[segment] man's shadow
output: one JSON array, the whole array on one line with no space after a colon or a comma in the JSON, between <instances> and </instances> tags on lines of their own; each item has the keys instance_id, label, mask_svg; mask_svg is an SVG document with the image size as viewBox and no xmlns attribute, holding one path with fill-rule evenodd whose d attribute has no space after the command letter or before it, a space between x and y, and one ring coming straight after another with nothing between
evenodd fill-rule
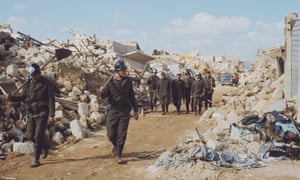
<instances>
[{"instance_id":1,"label":"man's shadow","mask_svg":"<svg viewBox=\"0 0 300 180\"><path fill-rule=\"evenodd\" d=\"M126 162L135 162L140 161L157 159L165 150L163 149L164 150L145 151L139 152L135 152L123 153L122 157L124 158ZM106 154L108 155L95 156L80 158L74 158L56 159L49 159L42 163L44 164L44 165L68 163L73 162L78 162L90 160L105 159L114 159L111 154Z\"/></svg>"}]
</instances>

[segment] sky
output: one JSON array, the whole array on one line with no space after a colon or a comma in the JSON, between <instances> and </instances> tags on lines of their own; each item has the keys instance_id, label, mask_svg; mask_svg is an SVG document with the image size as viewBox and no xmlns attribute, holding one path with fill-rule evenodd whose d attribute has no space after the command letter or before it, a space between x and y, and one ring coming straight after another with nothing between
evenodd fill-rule
<instances>
[{"instance_id":1,"label":"sky","mask_svg":"<svg viewBox=\"0 0 300 180\"><path fill-rule=\"evenodd\" d=\"M143 51L148 54L152 54L153 49L189 54L193 51L197 51L203 56L221 56L222 52L227 57L237 57L246 62L253 62L257 60L256 53L258 49L264 49L284 44L284 31L285 17L291 13L296 13L300 16L300 0L288 0L286 1L278 0L167 0L84 0L1 0L0 13L0 24L10 24L15 32L19 31L29 35L41 41L49 39L61 41L73 40L68 31L72 30L78 33L92 36L94 33L98 39L108 38L115 41L124 41L137 42Z\"/></svg>"}]
</instances>

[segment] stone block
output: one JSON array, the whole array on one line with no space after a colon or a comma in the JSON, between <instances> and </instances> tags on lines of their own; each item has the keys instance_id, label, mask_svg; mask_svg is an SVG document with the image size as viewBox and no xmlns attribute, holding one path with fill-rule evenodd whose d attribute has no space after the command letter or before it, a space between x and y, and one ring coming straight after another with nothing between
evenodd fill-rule
<instances>
[{"instance_id":1,"label":"stone block","mask_svg":"<svg viewBox=\"0 0 300 180\"><path fill-rule=\"evenodd\" d=\"M81 139L85 137L85 133L83 129L78 120L74 119L76 120L71 121L70 125L71 131L73 136L79 139Z\"/></svg>"},{"instance_id":2,"label":"stone block","mask_svg":"<svg viewBox=\"0 0 300 180\"><path fill-rule=\"evenodd\" d=\"M31 141L28 141L24 142L15 142L13 145L13 152L23 154L32 154L34 151L34 146L32 142Z\"/></svg>"},{"instance_id":3,"label":"stone block","mask_svg":"<svg viewBox=\"0 0 300 180\"><path fill-rule=\"evenodd\" d=\"M78 112L80 116L84 116L87 117L89 113L89 107L87 103L81 102L82 103L78 103Z\"/></svg>"}]
</instances>

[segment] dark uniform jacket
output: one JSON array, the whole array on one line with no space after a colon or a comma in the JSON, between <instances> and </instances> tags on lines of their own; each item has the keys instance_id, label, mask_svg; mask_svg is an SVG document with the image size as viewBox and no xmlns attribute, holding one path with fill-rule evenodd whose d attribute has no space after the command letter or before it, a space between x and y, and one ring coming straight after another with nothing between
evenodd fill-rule
<instances>
[{"instance_id":1,"label":"dark uniform jacket","mask_svg":"<svg viewBox=\"0 0 300 180\"><path fill-rule=\"evenodd\" d=\"M167 78L163 79L160 79L158 82L157 87L157 91L158 95L160 98L165 97L170 97L171 95L171 81Z\"/></svg>"},{"instance_id":2,"label":"dark uniform jacket","mask_svg":"<svg viewBox=\"0 0 300 180\"><path fill-rule=\"evenodd\" d=\"M205 85L206 93L212 93L214 89L215 85L216 87L215 83L215 79L214 78L210 76L209 78L204 78Z\"/></svg>"},{"instance_id":3,"label":"dark uniform jacket","mask_svg":"<svg viewBox=\"0 0 300 180\"><path fill-rule=\"evenodd\" d=\"M184 95L184 81L180 79L181 80L177 80L175 79L173 80L172 81L172 94L173 102L176 102L181 99Z\"/></svg>"},{"instance_id":4,"label":"dark uniform jacket","mask_svg":"<svg viewBox=\"0 0 300 180\"><path fill-rule=\"evenodd\" d=\"M112 110L116 110L124 112L129 112L131 111L131 107L133 108L134 112L138 112L138 108L136 100L133 89L133 85L132 81L129 77L125 77L120 80L113 79L108 83L107 87L104 92L101 96L102 98L106 98L107 97Z\"/></svg>"},{"instance_id":5,"label":"dark uniform jacket","mask_svg":"<svg viewBox=\"0 0 300 180\"><path fill-rule=\"evenodd\" d=\"M156 90L158 81L159 81L159 77L155 76L152 76L148 79L147 84L149 86L150 90L154 90L152 91Z\"/></svg>"},{"instance_id":6,"label":"dark uniform jacket","mask_svg":"<svg viewBox=\"0 0 300 180\"><path fill-rule=\"evenodd\" d=\"M205 84L204 80L200 79L202 80L194 80L192 84L191 92L191 96L195 97L199 97L199 96L204 94L205 92Z\"/></svg>"},{"instance_id":7,"label":"dark uniform jacket","mask_svg":"<svg viewBox=\"0 0 300 180\"><path fill-rule=\"evenodd\" d=\"M192 84L194 80L192 77L188 77L190 78L185 78L183 79L184 83L185 95L190 95L191 91Z\"/></svg>"},{"instance_id":8,"label":"dark uniform jacket","mask_svg":"<svg viewBox=\"0 0 300 180\"><path fill-rule=\"evenodd\" d=\"M21 96L12 96L11 100L14 101L25 101L28 106L28 110L30 114L35 115L47 115L51 117L54 117L55 113L55 102L53 88L54 90L53 83L45 77L41 76L40 75L40 79L36 81L32 79L30 81L27 86L26 85Z\"/></svg>"}]
</instances>

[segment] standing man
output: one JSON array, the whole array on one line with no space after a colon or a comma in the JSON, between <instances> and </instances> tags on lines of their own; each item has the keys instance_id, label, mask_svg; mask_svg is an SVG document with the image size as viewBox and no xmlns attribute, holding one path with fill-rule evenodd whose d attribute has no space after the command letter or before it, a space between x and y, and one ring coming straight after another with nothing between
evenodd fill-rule
<instances>
[{"instance_id":1,"label":"standing man","mask_svg":"<svg viewBox=\"0 0 300 180\"><path fill-rule=\"evenodd\" d=\"M202 110L202 105L205 98L205 83L200 73L198 73L197 72L196 77L192 84L191 93L193 100L194 105L193 106L194 110L194 114L197 115L197 112L199 116L200 115ZM198 106L198 112L197 109L197 104Z\"/></svg>"},{"instance_id":2,"label":"standing man","mask_svg":"<svg viewBox=\"0 0 300 180\"><path fill-rule=\"evenodd\" d=\"M191 91L192 84L194 80L195 79L191 76L190 72L186 71L185 74L185 76L183 80L184 82L184 96L186 108L186 114L190 113L189 112L189 108L190 104L191 104L191 109L193 106L191 103Z\"/></svg>"},{"instance_id":3,"label":"standing man","mask_svg":"<svg viewBox=\"0 0 300 180\"><path fill-rule=\"evenodd\" d=\"M207 71L205 75L204 82L205 80L205 109L206 109L209 107L207 106L212 107L212 99L215 86L216 87L215 83L215 79L211 76L210 71Z\"/></svg>"},{"instance_id":4,"label":"standing man","mask_svg":"<svg viewBox=\"0 0 300 180\"><path fill-rule=\"evenodd\" d=\"M159 80L159 77L157 75L157 71L156 69L152 69L152 70L151 74L152 73L150 78L148 79L147 84L149 88L150 94L151 111L154 112L152 111L157 111L157 84Z\"/></svg>"},{"instance_id":5,"label":"standing man","mask_svg":"<svg viewBox=\"0 0 300 180\"><path fill-rule=\"evenodd\" d=\"M171 82L167 77L165 73L166 72L161 72L161 78L158 82L157 89L157 93L159 97L162 109L162 115L165 115L168 110L169 103L171 94Z\"/></svg>"},{"instance_id":6,"label":"standing man","mask_svg":"<svg viewBox=\"0 0 300 180\"><path fill-rule=\"evenodd\" d=\"M39 65L34 63L29 66L28 71L31 77L31 78L25 87L23 91L22 95L16 96L9 94L8 96L8 100L15 101L23 101L27 102L29 115L27 125L27 133L29 139L33 141L34 145L34 159L30 167L38 167L40 164L39 159L43 150L42 158L46 158L48 154L48 142L45 142L45 133L48 123L52 124L55 120L54 121L55 111L55 102L54 97L53 86L52 82L45 77L41 75L41 71Z\"/></svg>"},{"instance_id":7,"label":"standing man","mask_svg":"<svg viewBox=\"0 0 300 180\"><path fill-rule=\"evenodd\" d=\"M113 146L112 151L112 155L116 157L117 164L123 164L127 162L122 160L122 152L125 144L129 122L131 109L133 108L134 112L134 118L138 121L138 108L136 100L133 89L133 85L132 80L128 77L126 72L127 68L123 59L118 59L115 63L115 72L112 79L108 83L105 87L101 86L99 90L102 98L108 98L108 101L111 107L107 114L106 121L107 135Z\"/></svg>"},{"instance_id":8,"label":"standing man","mask_svg":"<svg viewBox=\"0 0 300 180\"><path fill-rule=\"evenodd\" d=\"M181 78L181 74L179 72L176 76L176 79L172 80L171 86L172 90L172 91L171 95L172 93L173 104L175 105L176 109L176 114L179 115L180 113L181 100L182 100L184 93L184 82Z\"/></svg>"}]
</instances>

